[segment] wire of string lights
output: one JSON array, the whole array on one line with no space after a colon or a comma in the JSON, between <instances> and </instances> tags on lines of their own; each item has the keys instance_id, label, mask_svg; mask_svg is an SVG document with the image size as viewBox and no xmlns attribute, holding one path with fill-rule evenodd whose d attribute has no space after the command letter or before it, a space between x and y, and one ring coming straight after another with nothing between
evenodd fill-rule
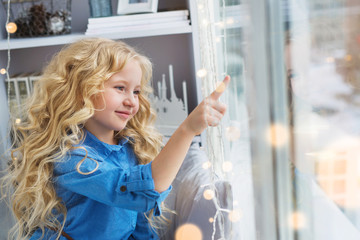
<instances>
[{"instance_id":1,"label":"wire of string lights","mask_svg":"<svg viewBox=\"0 0 360 240\"><path fill-rule=\"evenodd\" d=\"M8 102L8 107L10 107L10 85L11 87L10 80L9 72L11 56L10 55L10 33L9 29L10 17L10 5L11 0L8 0L7 3L7 8L6 25L5 25L7 32L7 47L8 45L7 54L7 59L6 74L6 78L9 83L8 86L7 90Z\"/></svg>"},{"instance_id":2,"label":"wire of string lights","mask_svg":"<svg viewBox=\"0 0 360 240\"><path fill-rule=\"evenodd\" d=\"M225 50L223 54L225 63L224 73L218 74L220 68L217 66L216 45L216 29L222 22L215 22L215 18L213 12L213 5L212 1L197 0L197 4L199 28L200 51L201 61L201 69L197 70L197 75L201 80L201 90L203 96L207 96L217 87L219 75L226 76L227 67L226 44L226 30L222 31L223 42ZM212 200L216 209L215 215L211 218L213 230L211 239L214 240L216 235L220 237L219 240L223 240L226 236L225 229L225 218L230 214L231 210L229 209L224 209L221 204L216 186L216 182L224 176L222 169L224 162L224 149L222 137L222 127L220 124L219 126L206 129L206 151L209 161L209 171L211 171L211 182L202 186L206 188L204 192L204 198L208 200ZM221 0L220 3L223 6L218 6L222 9L222 18L225 18L225 1ZM215 233L218 229L219 233ZM207 103L205 98L205 104Z\"/></svg>"}]
</instances>

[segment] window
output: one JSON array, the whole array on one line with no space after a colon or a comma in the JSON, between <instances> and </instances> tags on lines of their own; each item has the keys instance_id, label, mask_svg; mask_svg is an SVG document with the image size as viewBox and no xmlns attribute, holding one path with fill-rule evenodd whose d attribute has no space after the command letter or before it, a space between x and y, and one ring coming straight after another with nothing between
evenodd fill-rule
<instances>
[{"instance_id":1,"label":"window","mask_svg":"<svg viewBox=\"0 0 360 240\"><path fill-rule=\"evenodd\" d=\"M234 209L242 216L232 223L233 239L278 239L285 240L360 239L360 101L360 1L332 0L307 1L303 0L251 1L198 1L200 42L202 55L202 66L208 74L202 80L205 95L213 90L217 83L226 73L232 76L231 86L222 100L228 104L228 114L221 129L207 131L207 147L217 174L232 183ZM222 168L225 164L232 166L231 170Z\"/></svg>"}]
</instances>

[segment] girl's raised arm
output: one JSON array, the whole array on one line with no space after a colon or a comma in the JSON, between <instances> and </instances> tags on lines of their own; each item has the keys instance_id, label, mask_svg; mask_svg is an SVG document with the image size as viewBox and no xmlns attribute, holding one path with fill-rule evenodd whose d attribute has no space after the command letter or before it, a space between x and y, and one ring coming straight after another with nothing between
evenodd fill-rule
<instances>
[{"instance_id":1,"label":"girl's raised arm","mask_svg":"<svg viewBox=\"0 0 360 240\"><path fill-rule=\"evenodd\" d=\"M197 106L177 129L173 134L165 146L152 163L152 172L156 191L161 192L167 190L176 176L177 172L178 172L194 137L202 132L208 126L217 126L224 115L226 110L226 105L218 101L218 100L230 82L230 77L226 76L223 81L214 92L213 92L203 101Z\"/></svg>"}]
</instances>

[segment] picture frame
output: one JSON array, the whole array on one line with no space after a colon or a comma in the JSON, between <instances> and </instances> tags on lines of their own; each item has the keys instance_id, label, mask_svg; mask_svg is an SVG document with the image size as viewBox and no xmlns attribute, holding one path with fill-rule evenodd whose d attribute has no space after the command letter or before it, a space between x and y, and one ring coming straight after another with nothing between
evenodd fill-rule
<instances>
[{"instance_id":1,"label":"picture frame","mask_svg":"<svg viewBox=\"0 0 360 240\"><path fill-rule=\"evenodd\" d=\"M143 13L155 13L157 12L158 4L158 0L118 0L117 14L122 15L128 14Z\"/></svg>"},{"instance_id":2,"label":"picture frame","mask_svg":"<svg viewBox=\"0 0 360 240\"><path fill-rule=\"evenodd\" d=\"M34 90L34 86L36 81L38 81L41 77L41 73L36 72L36 73L31 74L29 77L29 82L31 94Z\"/></svg>"}]
</instances>

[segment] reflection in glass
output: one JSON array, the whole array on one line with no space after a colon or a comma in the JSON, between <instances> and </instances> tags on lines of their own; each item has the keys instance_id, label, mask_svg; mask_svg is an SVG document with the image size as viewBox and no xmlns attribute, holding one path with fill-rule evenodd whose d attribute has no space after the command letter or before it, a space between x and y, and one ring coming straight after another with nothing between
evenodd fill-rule
<instances>
[{"instance_id":1,"label":"reflection in glass","mask_svg":"<svg viewBox=\"0 0 360 240\"><path fill-rule=\"evenodd\" d=\"M295 162L300 178L296 186L300 188L305 187L302 179L308 179L310 188L308 193L298 190L297 201L307 201L307 205L303 203L298 204L312 220L311 228L306 229L308 235L315 239L360 239L360 187L359 183L360 175L360 123L359 85L360 80L359 67L359 32L360 2L338 0L326 1L316 0L305 5L305 1L288 1L294 4L288 8L289 30L289 68L299 76L295 78L289 78L293 103L295 153ZM331 228L325 226L338 226Z\"/></svg>"},{"instance_id":2,"label":"reflection in glass","mask_svg":"<svg viewBox=\"0 0 360 240\"><path fill-rule=\"evenodd\" d=\"M230 182L236 179L238 184L233 185L234 200L234 209L241 209L240 222L233 222L234 239L282 239L315 240L360 239L360 84L360 2L349 0L317 0L311 1L283 0L264 3L260 1L214 1L214 22L202 18L198 21L208 28L213 27L212 40L215 46L217 68L215 73L220 79L225 73L232 76L231 86L225 100L228 104L228 121L224 125L224 162L231 162L234 175L225 175ZM267 155L249 151L255 144L262 146L264 140L271 150ZM291 192L286 191L286 182L281 182L290 168ZM287 104L285 108L276 104L284 93ZM288 121L283 123L275 122L276 116L288 116ZM257 85L259 76L267 77L263 85ZM268 112L270 116L270 123L258 116L266 116ZM283 73L277 75L279 64L283 64ZM280 23L276 22L279 12L283 14ZM284 229L288 229L291 237L287 239ZM272 165L267 165L267 157L272 159ZM254 126L263 127L263 132L259 132ZM262 235L264 229L273 235ZM212 70L206 69L208 76L213 74ZM207 5L203 3L199 9L206 9ZM258 100L264 96L268 96L264 102ZM255 220L256 231L251 235ZM255 40L251 36L263 36ZM249 221L247 226L242 219ZM265 214L257 215L258 211ZM288 208L281 206L287 204Z\"/></svg>"}]
</instances>

